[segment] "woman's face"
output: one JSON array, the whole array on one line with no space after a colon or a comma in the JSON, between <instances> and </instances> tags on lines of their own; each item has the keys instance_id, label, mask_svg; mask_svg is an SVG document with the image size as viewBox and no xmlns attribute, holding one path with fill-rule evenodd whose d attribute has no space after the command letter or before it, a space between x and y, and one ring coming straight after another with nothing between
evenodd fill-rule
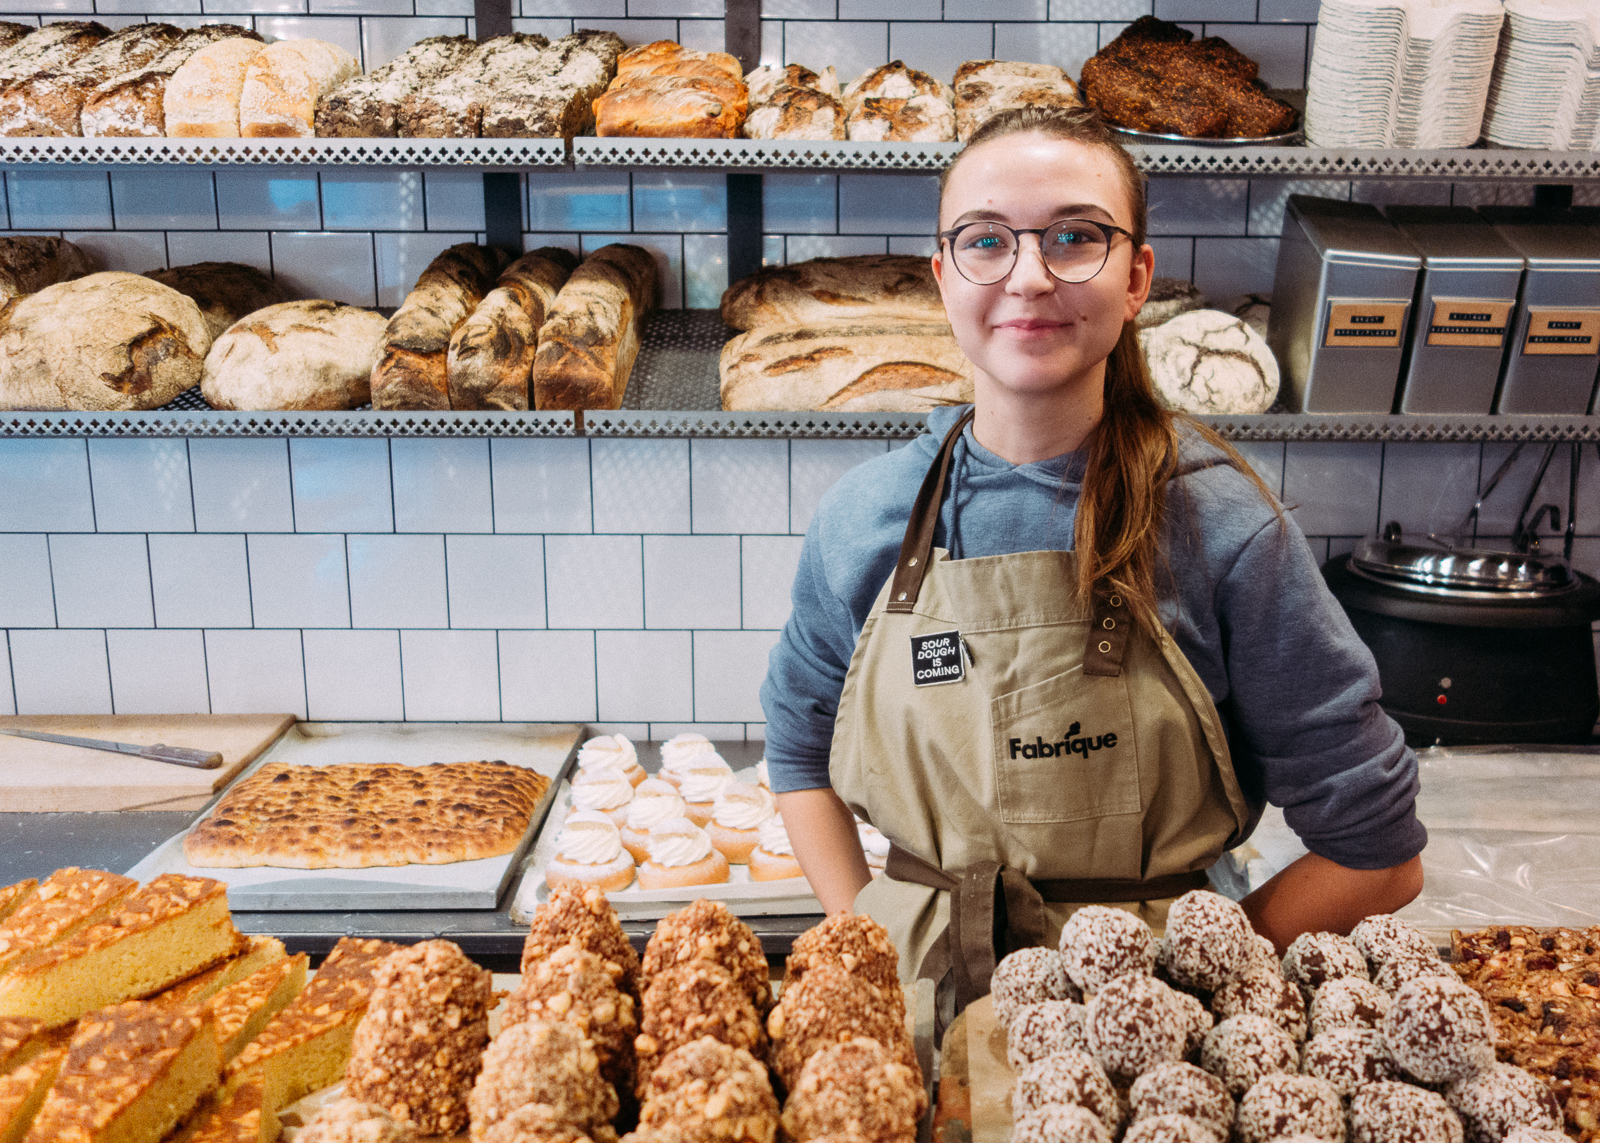
<instances>
[{"instance_id":1,"label":"woman's face","mask_svg":"<svg viewBox=\"0 0 1600 1143\"><path fill-rule=\"evenodd\" d=\"M1134 318L1148 293L1154 260L1151 249L1114 234L1107 263L1091 281L1074 284L1060 282L1044 267L1035 236L1023 236L1015 265L1007 277L992 285L973 285L950 263L948 242L933 257L933 267L957 342L979 371L996 384L1019 394L1041 395L1067 387L1099 369L1115 345L1125 322ZM941 204L939 229L944 232L970 220L998 221L1014 228L1043 228L1063 218L1083 218L1133 229L1132 209L1122 176L1111 156L1101 149L1032 132L1001 137L968 153L950 175Z\"/></svg>"}]
</instances>

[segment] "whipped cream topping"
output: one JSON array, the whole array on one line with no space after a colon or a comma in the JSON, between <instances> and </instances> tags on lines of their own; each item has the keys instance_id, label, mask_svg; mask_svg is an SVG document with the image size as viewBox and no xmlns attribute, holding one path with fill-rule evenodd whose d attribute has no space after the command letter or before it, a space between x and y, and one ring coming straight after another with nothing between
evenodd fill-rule
<instances>
[{"instance_id":1,"label":"whipped cream topping","mask_svg":"<svg viewBox=\"0 0 1600 1143\"><path fill-rule=\"evenodd\" d=\"M669 819L682 817L685 811L685 804L675 788L668 783L655 779L648 779L637 788L627 814L627 827L648 833L651 829Z\"/></svg>"},{"instance_id":2,"label":"whipped cream topping","mask_svg":"<svg viewBox=\"0 0 1600 1143\"><path fill-rule=\"evenodd\" d=\"M858 819L857 824L858 835L864 852L870 864L881 864L887 860L891 842L872 825Z\"/></svg>"},{"instance_id":3,"label":"whipped cream topping","mask_svg":"<svg viewBox=\"0 0 1600 1143\"><path fill-rule=\"evenodd\" d=\"M622 849L619 830L604 814L590 811L577 811L567 817L557 841L558 856L577 864L604 865L616 860Z\"/></svg>"},{"instance_id":4,"label":"whipped cream topping","mask_svg":"<svg viewBox=\"0 0 1600 1143\"><path fill-rule=\"evenodd\" d=\"M678 867L691 865L704 859L711 853L713 847L708 834L687 818L671 818L661 823L651 830L646 845L651 862L668 867Z\"/></svg>"},{"instance_id":5,"label":"whipped cream topping","mask_svg":"<svg viewBox=\"0 0 1600 1143\"><path fill-rule=\"evenodd\" d=\"M760 829L759 848L773 855L793 855L792 845L781 815L776 814L762 823Z\"/></svg>"},{"instance_id":6,"label":"whipped cream topping","mask_svg":"<svg viewBox=\"0 0 1600 1143\"><path fill-rule=\"evenodd\" d=\"M700 764L680 772L680 793L686 803L712 803L724 787L733 781L732 769L717 756L703 756ZM710 758L715 758L715 765L710 762Z\"/></svg>"},{"instance_id":7,"label":"whipped cream topping","mask_svg":"<svg viewBox=\"0 0 1600 1143\"><path fill-rule=\"evenodd\" d=\"M730 781L724 785L714 800L713 819L716 823L729 829L744 830L757 829L775 813L775 804L772 794L758 786Z\"/></svg>"},{"instance_id":8,"label":"whipped cream topping","mask_svg":"<svg viewBox=\"0 0 1600 1143\"><path fill-rule=\"evenodd\" d=\"M613 770L620 773L628 773L637 763L637 755L635 747L625 735L616 734L596 737L586 741L580 749L577 760L579 768L586 771Z\"/></svg>"},{"instance_id":9,"label":"whipped cream topping","mask_svg":"<svg viewBox=\"0 0 1600 1143\"><path fill-rule=\"evenodd\" d=\"M758 775L758 784L770 791L771 787L769 769L767 760L763 757L758 762L755 767Z\"/></svg>"},{"instance_id":10,"label":"whipped cream topping","mask_svg":"<svg viewBox=\"0 0 1600 1143\"><path fill-rule=\"evenodd\" d=\"M674 736L661 744L662 769L677 773L691 765L699 764L700 756L708 755L721 761L710 741L704 735L696 733L685 733Z\"/></svg>"},{"instance_id":11,"label":"whipped cream topping","mask_svg":"<svg viewBox=\"0 0 1600 1143\"><path fill-rule=\"evenodd\" d=\"M601 770L590 772L581 772L574 777L571 792L571 804L576 811L597 811L616 810L630 803L634 796L634 787L622 773L614 770Z\"/></svg>"}]
</instances>

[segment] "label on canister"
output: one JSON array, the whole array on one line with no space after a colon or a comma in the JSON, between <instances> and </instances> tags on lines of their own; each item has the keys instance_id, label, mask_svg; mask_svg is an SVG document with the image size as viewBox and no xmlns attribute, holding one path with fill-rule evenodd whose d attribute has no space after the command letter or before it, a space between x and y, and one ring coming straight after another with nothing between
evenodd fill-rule
<instances>
[{"instance_id":1,"label":"label on canister","mask_svg":"<svg viewBox=\"0 0 1600 1143\"><path fill-rule=\"evenodd\" d=\"M1426 346L1442 346L1500 348L1507 332L1510 314L1514 304L1511 300L1496 300L1435 297L1432 319L1425 342Z\"/></svg>"},{"instance_id":2,"label":"label on canister","mask_svg":"<svg viewBox=\"0 0 1600 1143\"><path fill-rule=\"evenodd\" d=\"M1600 309L1585 309L1530 307L1527 331L1523 345L1523 355L1557 355L1594 356L1600 348Z\"/></svg>"},{"instance_id":3,"label":"label on canister","mask_svg":"<svg viewBox=\"0 0 1600 1143\"><path fill-rule=\"evenodd\" d=\"M1330 300L1324 347L1386 348L1399 346L1409 304L1403 301L1342 301Z\"/></svg>"}]
</instances>

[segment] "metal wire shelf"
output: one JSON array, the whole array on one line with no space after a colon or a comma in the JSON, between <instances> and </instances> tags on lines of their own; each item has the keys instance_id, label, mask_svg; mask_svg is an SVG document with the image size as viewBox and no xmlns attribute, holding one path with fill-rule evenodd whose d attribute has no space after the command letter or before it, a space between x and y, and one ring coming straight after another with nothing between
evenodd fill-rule
<instances>
[{"instance_id":1,"label":"metal wire shelf","mask_svg":"<svg viewBox=\"0 0 1600 1143\"><path fill-rule=\"evenodd\" d=\"M0 166L31 165L276 165L513 168L543 168L568 165L567 149L563 139L370 139L324 138L226 139L151 138L9 138L0 138Z\"/></svg>"}]
</instances>

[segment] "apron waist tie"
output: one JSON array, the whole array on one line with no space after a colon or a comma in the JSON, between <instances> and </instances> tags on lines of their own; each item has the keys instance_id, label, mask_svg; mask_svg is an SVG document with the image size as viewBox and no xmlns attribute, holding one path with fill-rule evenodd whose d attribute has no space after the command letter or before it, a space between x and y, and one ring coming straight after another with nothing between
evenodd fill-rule
<instances>
[{"instance_id":1,"label":"apron waist tie","mask_svg":"<svg viewBox=\"0 0 1600 1143\"><path fill-rule=\"evenodd\" d=\"M957 1012L989 992L991 978L999 958L1019 949L1043 944L1045 929L1044 902L1090 904L1164 899L1208 886L1205 871L1172 874L1146 880L1078 879L1028 879L1019 871L992 861L978 861L958 873L950 873L892 843L884 872L890 878L951 893L950 924L929 949L917 975L938 983L948 974L953 978Z\"/></svg>"}]
</instances>

